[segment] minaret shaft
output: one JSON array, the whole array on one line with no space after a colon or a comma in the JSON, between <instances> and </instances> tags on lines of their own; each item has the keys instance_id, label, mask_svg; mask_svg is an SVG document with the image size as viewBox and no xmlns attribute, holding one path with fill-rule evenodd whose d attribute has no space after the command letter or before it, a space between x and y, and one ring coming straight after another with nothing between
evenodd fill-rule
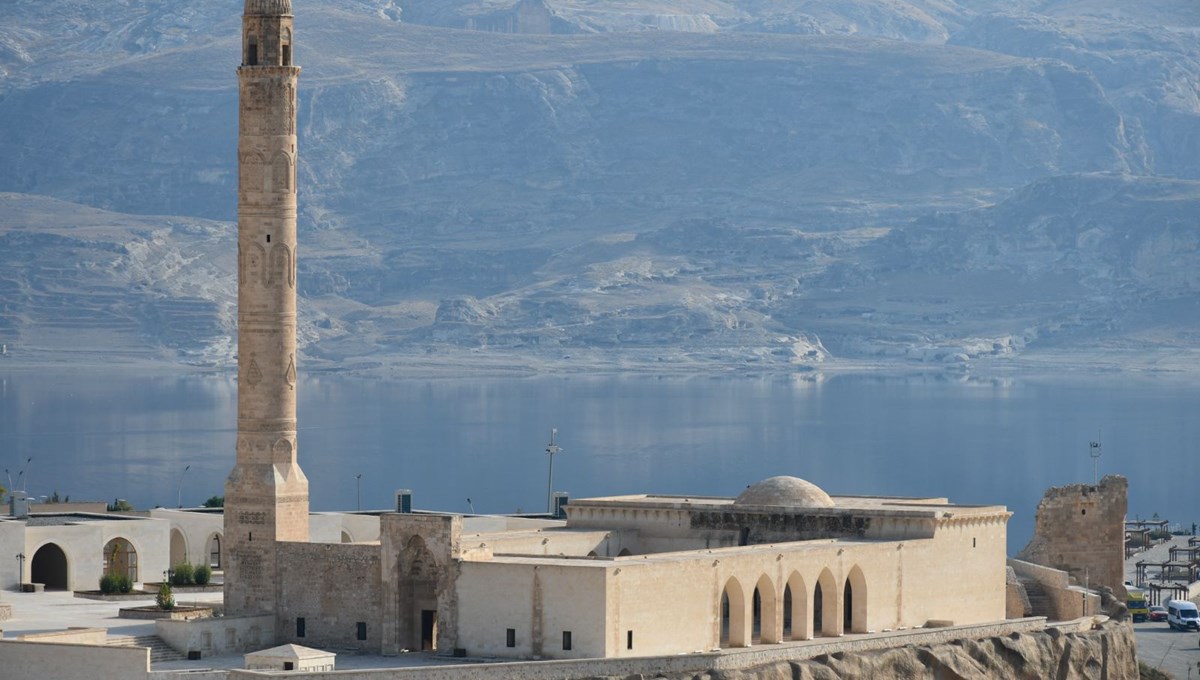
<instances>
[{"instance_id":1,"label":"minaret shaft","mask_svg":"<svg viewBox=\"0 0 1200 680\"><path fill-rule=\"evenodd\" d=\"M292 63L292 20L290 0L245 0L242 65L237 70L239 86L238 191L238 417L237 462L226 483L224 524L227 557L224 600L229 616L274 612L276 601L276 541L308 541L308 483L297 462L296 421L296 336L297 206L295 172L297 155L296 114L297 81L300 69Z\"/></svg>"}]
</instances>

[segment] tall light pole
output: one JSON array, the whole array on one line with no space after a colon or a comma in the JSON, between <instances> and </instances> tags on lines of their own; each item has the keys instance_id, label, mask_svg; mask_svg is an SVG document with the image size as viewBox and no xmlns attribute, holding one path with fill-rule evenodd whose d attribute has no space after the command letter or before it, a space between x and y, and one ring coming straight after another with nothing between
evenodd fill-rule
<instances>
[{"instance_id":1,"label":"tall light pole","mask_svg":"<svg viewBox=\"0 0 1200 680\"><path fill-rule=\"evenodd\" d=\"M1096 441L1090 441L1089 454L1093 462L1094 486L1098 486L1098 464L1099 460L1102 455L1102 451L1101 438L1102 430L1098 430L1098 437Z\"/></svg>"},{"instance_id":2,"label":"tall light pole","mask_svg":"<svg viewBox=\"0 0 1200 680\"><path fill-rule=\"evenodd\" d=\"M177 489L177 508L182 508L181 496L182 486L183 481L187 471L190 469L190 464L187 464L181 473Z\"/></svg>"},{"instance_id":3,"label":"tall light pole","mask_svg":"<svg viewBox=\"0 0 1200 680\"><path fill-rule=\"evenodd\" d=\"M557 432L557 428L552 428L550 435L550 442L546 449L549 459L549 471L547 493L547 514L553 513L552 504L553 456L562 452L562 448L556 445L555 440Z\"/></svg>"},{"instance_id":4,"label":"tall light pole","mask_svg":"<svg viewBox=\"0 0 1200 680\"><path fill-rule=\"evenodd\" d=\"M361 480L362 474L360 473L356 475L356 488L357 510L361 512Z\"/></svg>"}]
</instances>

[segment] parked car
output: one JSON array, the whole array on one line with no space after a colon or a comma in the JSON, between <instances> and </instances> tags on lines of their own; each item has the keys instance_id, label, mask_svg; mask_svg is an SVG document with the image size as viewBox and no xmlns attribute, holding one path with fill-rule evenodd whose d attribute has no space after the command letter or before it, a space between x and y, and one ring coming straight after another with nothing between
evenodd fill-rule
<instances>
[{"instance_id":1,"label":"parked car","mask_svg":"<svg viewBox=\"0 0 1200 680\"><path fill-rule=\"evenodd\" d=\"M1168 623L1172 629L1183 630L1200 630L1200 612L1194 603L1184 600L1173 600L1167 603L1168 615Z\"/></svg>"},{"instance_id":2,"label":"parked car","mask_svg":"<svg viewBox=\"0 0 1200 680\"><path fill-rule=\"evenodd\" d=\"M1168 613L1165 607L1156 605L1149 607L1149 620L1155 622L1160 622L1167 621L1168 617Z\"/></svg>"}]
</instances>

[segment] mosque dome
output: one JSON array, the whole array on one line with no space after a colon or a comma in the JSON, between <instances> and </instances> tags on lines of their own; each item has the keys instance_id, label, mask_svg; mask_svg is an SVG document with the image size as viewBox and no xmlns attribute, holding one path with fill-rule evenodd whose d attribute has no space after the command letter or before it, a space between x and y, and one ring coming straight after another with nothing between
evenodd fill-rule
<instances>
[{"instance_id":1,"label":"mosque dome","mask_svg":"<svg viewBox=\"0 0 1200 680\"><path fill-rule=\"evenodd\" d=\"M292 15L292 5L291 0L245 0L244 10L244 14L248 16L253 15L283 15L288 16Z\"/></svg>"},{"instance_id":2,"label":"mosque dome","mask_svg":"<svg viewBox=\"0 0 1200 680\"><path fill-rule=\"evenodd\" d=\"M734 502L735 505L777 506L796 507L827 508L834 507L834 502L828 494L817 486L805 480L790 476L775 476L752 485L740 494Z\"/></svg>"}]
</instances>

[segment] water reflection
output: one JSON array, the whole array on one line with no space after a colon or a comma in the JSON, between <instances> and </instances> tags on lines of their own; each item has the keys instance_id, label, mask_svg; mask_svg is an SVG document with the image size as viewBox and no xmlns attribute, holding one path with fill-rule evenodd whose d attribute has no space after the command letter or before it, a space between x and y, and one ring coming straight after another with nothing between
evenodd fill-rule
<instances>
[{"instance_id":1,"label":"water reflection","mask_svg":"<svg viewBox=\"0 0 1200 680\"><path fill-rule=\"evenodd\" d=\"M535 511L545 507L548 428L557 426L564 451L555 461L555 487L575 497L647 491L732 496L752 482L779 473L807 478L832 493L947 496L961 503L1002 503L1017 513L1010 524L1010 550L1020 549L1031 531L1033 509L1046 486L1086 481L1093 475L1087 445L1103 425L1105 454L1100 470L1124 473L1131 479L1130 513L1193 522L1190 481L1197 478L1195 447L1200 391L1185 384L1114 377L1088 381L966 381L936 377L886 378L853 374L828 378L635 377L377 381L321 375L301 379L299 456L311 483L313 510L355 507L356 474L362 474L363 507L389 507L395 488L413 488L418 507L466 511L468 496L479 512ZM236 385L231 376L135 376L65 373L56 375L12 374L0 378L0 463L13 470L33 455L27 490L35 496L59 492L77 499L127 498L140 507L175 504L181 469L191 464L182 493L186 505L219 494L233 461Z\"/></svg>"}]
</instances>

